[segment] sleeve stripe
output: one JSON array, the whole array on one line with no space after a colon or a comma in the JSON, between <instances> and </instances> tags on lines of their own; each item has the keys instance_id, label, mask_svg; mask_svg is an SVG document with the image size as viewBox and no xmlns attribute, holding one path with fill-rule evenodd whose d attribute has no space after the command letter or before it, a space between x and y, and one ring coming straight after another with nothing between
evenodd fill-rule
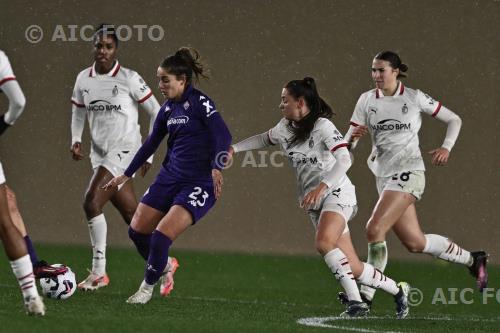
<instances>
[{"instance_id":1,"label":"sleeve stripe","mask_svg":"<svg viewBox=\"0 0 500 333\"><path fill-rule=\"evenodd\" d=\"M1 80L0 81L0 85L1 85L8 81L15 80L16 80L16 77L7 77Z\"/></svg>"},{"instance_id":2,"label":"sleeve stripe","mask_svg":"<svg viewBox=\"0 0 500 333\"><path fill-rule=\"evenodd\" d=\"M72 99L71 98L71 103L78 107L85 107L85 106L84 104L80 104L75 101Z\"/></svg>"},{"instance_id":3,"label":"sleeve stripe","mask_svg":"<svg viewBox=\"0 0 500 333\"><path fill-rule=\"evenodd\" d=\"M332 148L331 150L332 154L334 152L338 149L343 147L347 147L349 146L348 143L342 143Z\"/></svg>"},{"instance_id":4,"label":"sleeve stripe","mask_svg":"<svg viewBox=\"0 0 500 333\"><path fill-rule=\"evenodd\" d=\"M439 102L437 107L435 111L433 112L432 117L435 117L438 113L440 110L442 105L441 102Z\"/></svg>"},{"instance_id":5,"label":"sleeve stripe","mask_svg":"<svg viewBox=\"0 0 500 333\"><path fill-rule=\"evenodd\" d=\"M360 125L352 121L350 121L350 125L356 127L360 126Z\"/></svg>"},{"instance_id":6,"label":"sleeve stripe","mask_svg":"<svg viewBox=\"0 0 500 333\"><path fill-rule=\"evenodd\" d=\"M144 102L153 95L152 91L150 91L149 94L146 95L146 96L136 102L138 102L140 104Z\"/></svg>"}]
</instances>

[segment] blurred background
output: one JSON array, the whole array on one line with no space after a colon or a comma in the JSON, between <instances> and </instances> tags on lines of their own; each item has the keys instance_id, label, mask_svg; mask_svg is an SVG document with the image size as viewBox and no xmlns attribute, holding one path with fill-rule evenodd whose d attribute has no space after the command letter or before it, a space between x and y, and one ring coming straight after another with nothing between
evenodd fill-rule
<instances>
[{"instance_id":1,"label":"blurred background","mask_svg":"<svg viewBox=\"0 0 500 333\"><path fill-rule=\"evenodd\" d=\"M91 244L81 203L92 173L89 158L75 163L70 154L71 94L77 74L92 64L92 28L103 22L123 27L118 59L121 65L139 72L152 89L161 104L163 97L158 92L155 74L159 63L181 46L192 46L198 50L210 69L210 80L201 82L199 87L213 99L231 130L235 142L273 127L281 119L278 107L282 87L290 80L311 76L315 78L321 95L337 111L333 121L342 132L346 131L355 104L360 94L373 88L370 72L372 59L377 52L387 49L396 51L409 66L408 78L404 82L408 87L421 89L461 116L463 120L462 131L447 167L432 167L427 152L441 145L446 129L445 124L425 116L420 134L421 146L428 167L425 197L416 205L424 232L444 234L469 250L485 249L490 252L493 263L499 264L499 174L500 36L500 1L486 1L325 1L248 1L53 1L41 2L0 0L0 49L6 52L27 99L27 106L19 121L0 138L0 154L9 186L14 189L31 238L38 243ZM281 254L314 254L314 230L306 215L298 206L294 171L283 158L270 152L237 155L234 165L224 172L225 182L222 198L208 215L176 241L175 247L180 249ZM364 227L377 199L374 179L365 162L372 145L366 138L358 146L349 176L357 189L359 213L349 225L355 245L361 256L366 254ZM110 204L105 210L108 223L108 246L132 247L125 225L116 210ZM166 149L164 143L155 156L154 167L145 178L135 177L134 184L139 199L157 174ZM424 260L426 256L410 255L392 234L388 239L390 257ZM87 125L83 141L84 152L88 155L90 149ZM149 119L145 113L140 117L145 135ZM0 113L7 110L7 99L0 96Z\"/></svg>"}]
</instances>

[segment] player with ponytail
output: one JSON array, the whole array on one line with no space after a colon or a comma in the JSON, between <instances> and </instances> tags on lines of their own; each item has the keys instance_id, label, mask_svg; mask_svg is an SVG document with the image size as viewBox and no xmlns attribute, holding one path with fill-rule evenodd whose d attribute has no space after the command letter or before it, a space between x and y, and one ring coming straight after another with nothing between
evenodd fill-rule
<instances>
[{"instance_id":1,"label":"player with ponytail","mask_svg":"<svg viewBox=\"0 0 500 333\"><path fill-rule=\"evenodd\" d=\"M192 225L198 222L214 205L221 194L223 182L222 170L231 140L231 135L214 103L206 94L195 88L194 83L201 77L206 77L206 70L196 50L183 47L163 61L158 68L159 89L166 99L157 116L153 130L123 174L111 180L104 188L113 189L127 181L157 149L164 137L168 134L168 150L160 172L154 182L145 193L134 215L129 230L129 235L139 252L147 261L145 275L138 291L127 300L128 303L146 303L151 299L154 286L162 278L160 292L162 296L167 296L173 286L165 270L168 265L168 253L173 241Z\"/></svg>"},{"instance_id":2,"label":"player with ponytail","mask_svg":"<svg viewBox=\"0 0 500 333\"><path fill-rule=\"evenodd\" d=\"M357 209L355 189L346 174L351 164L347 143L332 122L328 120L333 114L331 107L319 96L314 79L310 77L288 82L282 90L280 107L283 117L275 127L268 131L241 141L231 146L230 153L259 149L278 144L296 170L299 192L299 201L301 206L308 214L316 230L315 245L317 250L323 257L327 265L349 296L349 301L346 305L346 311L341 314L346 317L365 317L369 311L368 305L362 301L356 282L385 290L395 297L398 318L405 318L408 314L407 296L409 291L409 284L402 282L398 284L378 271L372 266L360 261L353 247L347 222L355 216Z\"/></svg>"}]
</instances>

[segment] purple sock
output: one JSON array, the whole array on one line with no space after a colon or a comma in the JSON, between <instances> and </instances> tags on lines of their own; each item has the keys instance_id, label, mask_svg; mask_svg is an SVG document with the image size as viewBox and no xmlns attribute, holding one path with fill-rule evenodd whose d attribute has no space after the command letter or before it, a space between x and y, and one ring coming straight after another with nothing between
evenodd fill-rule
<instances>
[{"instance_id":1,"label":"purple sock","mask_svg":"<svg viewBox=\"0 0 500 333\"><path fill-rule=\"evenodd\" d=\"M147 263L145 274L145 282L153 286L160 278L167 264L168 260L168 250L172 243L171 239L157 230L154 230L151 237L150 248L150 252Z\"/></svg>"},{"instance_id":2,"label":"purple sock","mask_svg":"<svg viewBox=\"0 0 500 333\"><path fill-rule=\"evenodd\" d=\"M32 265L36 265L39 261L38 257L37 256L33 245L31 240L27 234L24 238L27 248L32 264Z\"/></svg>"},{"instance_id":3,"label":"purple sock","mask_svg":"<svg viewBox=\"0 0 500 333\"><path fill-rule=\"evenodd\" d=\"M128 230L129 237L134 243L140 255L147 261L149 256L150 248L151 234L143 234L136 231L131 228L133 227L129 227Z\"/></svg>"}]
</instances>

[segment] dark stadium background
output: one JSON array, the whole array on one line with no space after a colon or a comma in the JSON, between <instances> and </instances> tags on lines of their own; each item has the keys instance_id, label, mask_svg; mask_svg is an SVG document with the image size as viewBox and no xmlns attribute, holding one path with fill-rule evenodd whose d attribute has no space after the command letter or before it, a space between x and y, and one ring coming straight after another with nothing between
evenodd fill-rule
<instances>
[{"instance_id":1,"label":"dark stadium background","mask_svg":"<svg viewBox=\"0 0 500 333\"><path fill-rule=\"evenodd\" d=\"M450 164L443 168L432 167L427 156L426 191L417 208L424 231L448 235L465 248L473 250L483 248L491 253L493 263L499 264L499 175L500 37L500 3L496 1L207 1L53 1L41 2L0 0L0 48L6 52L27 98L27 106L20 120L0 139L0 154L9 185L16 191L20 207L32 239L37 243L90 244L82 206L82 198L91 174L89 159L75 163L69 154L71 106L69 101L77 74L92 63L90 41L50 41L56 25L97 25L103 22L119 25L161 25L166 33L161 42L133 39L119 44L121 65L138 71L153 89L160 102L161 97L156 88L155 71L161 60L181 46L191 46L198 49L211 70L211 80L201 82L201 89L213 97L236 140L265 131L281 118L277 107L282 86L289 80L311 75L316 79L321 94L336 110L335 124L345 133L356 101L361 93L372 88L370 73L371 60L378 51L389 49L397 51L410 68L406 86L421 89L463 117L463 129L451 156ZM233 167L225 172L225 185L222 198L211 213L176 242L175 249L287 254L314 254L313 229L306 215L298 208L293 170L288 167L241 168L242 156L238 156ZM361 255L365 255L364 225L377 199L373 177L364 163L371 146L366 138L356 152L356 161L349 174L357 189L360 212L350 226L355 244ZM123 222L112 206L106 208L109 246L132 247ZM420 140L423 154L442 143L446 128L444 124L424 116ZM154 167L144 179L137 177L134 182L139 196L143 193L157 172L165 151L164 144L156 155ZM389 257L421 260L426 256L410 255L391 234L389 238ZM28 26L36 24L44 30L44 39L38 44L29 44L24 35ZM88 126L84 138L84 150L89 153ZM6 98L0 98L0 111L7 108ZM148 117L142 117L142 124L147 125Z\"/></svg>"}]
</instances>

